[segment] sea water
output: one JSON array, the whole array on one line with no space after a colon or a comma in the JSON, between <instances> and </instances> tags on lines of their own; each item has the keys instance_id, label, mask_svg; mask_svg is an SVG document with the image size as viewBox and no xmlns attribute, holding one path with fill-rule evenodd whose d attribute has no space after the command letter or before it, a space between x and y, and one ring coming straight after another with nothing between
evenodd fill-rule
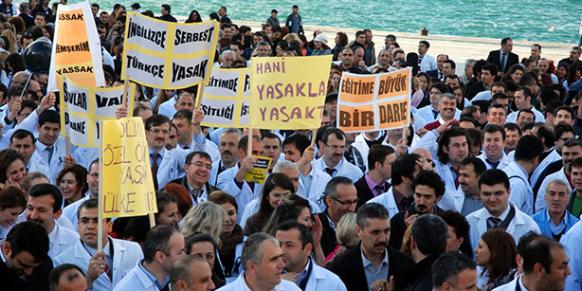
<instances>
[{"instance_id":1,"label":"sea water","mask_svg":"<svg viewBox=\"0 0 582 291\"><path fill-rule=\"evenodd\" d=\"M194 1L190 0L126 0L122 1L112 0L98 1L102 8L110 12L114 3L122 3L129 11L132 3L139 2L143 10L152 10L156 15L160 15L160 4L171 4L173 16L187 16L191 10L196 8L205 20L211 12L217 11L221 5L227 6L229 18L264 22L269 16L272 9L279 10L279 19L283 24L293 4L299 5L304 25L310 25L379 30L401 32L417 32L424 27L431 34L494 38L510 37L521 40L546 42L579 43L579 26L582 15L582 0L491 0L487 1L469 0L427 0L423 1L393 0L335 0L331 1L311 0L292 1L276 0L239 0L235 1L217 0Z\"/></svg>"}]
</instances>

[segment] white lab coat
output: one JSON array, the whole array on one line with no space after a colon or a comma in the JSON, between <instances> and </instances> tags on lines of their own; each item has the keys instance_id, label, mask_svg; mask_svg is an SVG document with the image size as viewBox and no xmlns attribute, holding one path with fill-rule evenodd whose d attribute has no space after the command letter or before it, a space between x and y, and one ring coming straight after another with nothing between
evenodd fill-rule
<instances>
[{"instance_id":1,"label":"white lab coat","mask_svg":"<svg viewBox=\"0 0 582 291\"><path fill-rule=\"evenodd\" d=\"M493 291L513 291L517 290L518 281L521 279L521 275L516 277L513 280L505 284L493 289ZM524 291L528 291L526 290L521 290Z\"/></svg>"},{"instance_id":2,"label":"white lab coat","mask_svg":"<svg viewBox=\"0 0 582 291\"><path fill-rule=\"evenodd\" d=\"M512 162L506 167L502 170L506 173L509 178L511 193L510 191L509 201L511 202L522 211L530 216L534 214L533 209L533 191L531 186L528 182L528 175L522 167L516 162Z\"/></svg>"},{"instance_id":3,"label":"white lab coat","mask_svg":"<svg viewBox=\"0 0 582 291\"><path fill-rule=\"evenodd\" d=\"M443 196L437 205L442 208L450 208L454 204L453 199L454 201L454 193L461 188L459 187L457 188L455 184L455 175L451 168L452 166L448 163L444 164L437 160L434 160L436 166L435 171L441 178L445 184L445 192Z\"/></svg>"},{"instance_id":4,"label":"white lab coat","mask_svg":"<svg viewBox=\"0 0 582 291\"><path fill-rule=\"evenodd\" d=\"M89 199L90 199L90 195L85 195L85 196L78 200L68 205L63 209L61 217L66 217L76 229L78 221L77 215L78 209L83 202Z\"/></svg>"},{"instance_id":5,"label":"white lab coat","mask_svg":"<svg viewBox=\"0 0 582 291\"><path fill-rule=\"evenodd\" d=\"M37 140L36 145L36 153L38 153L41 158L42 162L49 167L49 178L52 183L55 183L58 175L64 166L64 159L66 156L66 142L60 135L55 142L53 152L50 163L48 161L49 154L46 150L47 146L43 144Z\"/></svg>"},{"instance_id":6,"label":"white lab coat","mask_svg":"<svg viewBox=\"0 0 582 291\"><path fill-rule=\"evenodd\" d=\"M436 70L438 69L436 59L431 55L424 54L426 55L422 56L422 60L420 64L419 65L419 71L422 72L426 72Z\"/></svg>"},{"instance_id":7,"label":"white lab coat","mask_svg":"<svg viewBox=\"0 0 582 291\"><path fill-rule=\"evenodd\" d=\"M538 123L539 122L545 123L545 118L544 114L539 111L534 107L533 106L530 110L534 113L534 122ZM519 111L516 111L511 113L507 116L506 121L507 123L511 122L512 123L516 123L517 119L517 114L518 116Z\"/></svg>"},{"instance_id":8,"label":"white lab coat","mask_svg":"<svg viewBox=\"0 0 582 291\"><path fill-rule=\"evenodd\" d=\"M538 225L531 217L524 213L515 206L515 216L508 226L506 232L510 234L517 243L521 237L531 231L540 234L541 233ZM487 231L487 226L486 221L490 214L486 208L482 208L467 215L466 218L470 226L470 237L472 249L476 248L482 234Z\"/></svg>"},{"instance_id":9,"label":"white lab coat","mask_svg":"<svg viewBox=\"0 0 582 291\"><path fill-rule=\"evenodd\" d=\"M547 155L545 159L540 162L536 168L531 174L529 179L531 185L536 185L538 179L543 179L543 177L540 177L541 173L545 170L548 165L554 162L562 159L559 153L554 149L553 149L550 154Z\"/></svg>"},{"instance_id":10,"label":"white lab coat","mask_svg":"<svg viewBox=\"0 0 582 291\"><path fill-rule=\"evenodd\" d=\"M582 221L578 221L561 239L560 242L565 248L567 254L569 258L569 265L571 273L566 279L566 291L575 291L582 290Z\"/></svg>"},{"instance_id":11,"label":"white lab coat","mask_svg":"<svg viewBox=\"0 0 582 291\"><path fill-rule=\"evenodd\" d=\"M8 147L10 143L10 140L14 132L19 129L24 129L30 132L35 136L38 126L38 115L36 111L37 110L33 110L31 114L19 124L12 128L3 129L3 134L0 138L0 149L4 149ZM1 118L2 121L5 118Z\"/></svg>"},{"instance_id":12,"label":"white lab coat","mask_svg":"<svg viewBox=\"0 0 582 291\"><path fill-rule=\"evenodd\" d=\"M112 290L115 285L124 278L135 265L144 258L140 245L134 242L111 238L111 242L113 242L113 264L112 268L113 282L109 278L106 273L102 273L93 284L93 290ZM87 274L89 263L91 259L89 252L85 249L80 240L77 240L74 245L59 255L54 260L54 265L56 266L67 263L78 265ZM109 250L108 244L103 250L107 253Z\"/></svg>"},{"instance_id":13,"label":"white lab coat","mask_svg":"<svg viewBox=\"0 0 582 291\"><path fill-rule=\"evenodd\" d=\"M509 157L506 153L502 151L502 156L497 167L497 169L503 169L509 165L513 160L513 159ZM483 151L483 153L477 156L477 158L481 159L485 165L487 170L493 169L492 168L492 167L486 160L487 158L485 153Z\"/></svg>"},{"instance_id":14,"label":"white lab coat","mask_svg":"<svg viewBox=\"0 0 582 291\"><path fill-rule=\"evenodd\" d=\"M99 148L85 148L79 147L73 152L72 157L76 163L84 167L89 171L90 170L89 168L91 164L94 160L99 158Z\"/></svg>"},{"instance_id":15,"label":"white lab coat","mask_svg":"<svg viewBox=\"0 0 582 291\"><path fill-rule=\"evenodd\" d=\"M113 291L127 291L131 290L148 291L158 291L159 289L155 284L142 270L138 265L142 261L137 261L135 265L118 283L114 286Z\"/></svg>"},{"instance_id":16,"label":"white lab coat","mask_svg":"<svg viewBox=\"0 0 582 291\"><path fill-rule=\"evenodd\" d=\"M310 204L314 203L318 206L318 210L322 210L326 208L325 203L323 200L326 184L332 179L329 175L320 170L316 170L313 166L309 175L311 178L311 182L307 190L307 185L303 182L303 178L300 177L299 186L297 193L300 196L309 200ZM313 213L316 213L314 209Z\"/></svg>"},{"instance_id":17,"label":"white lab coat","mask_svg":"<svg viewBox=\"0 0 582 291\"><path fill-rule=\"evenodd\" d=\"M344 157L335 168L336 171L334 172L333 177L342 176L349 178L354 183L360 179L364 175L362 171L356 166L348 162ZM327 167L323 157L322 157L312 162L312 167L317 170L319 170L327 174L328 173L324 172Z\"/></svg>"},{"instance_id":18,"label":"white lab coat","mask_svg":"<svg viewBox=\"0 0 582 291\"><path fill-rule=\"evenodd\" d=\"M250 289L246 283L244 277L244 272L239 275L239 276L236 280L216 290L219 291L250 291ZM281 282L270 291L302 291L299 287L292 282L285 280L281 280ZM130 290L129 288L125 290ZM121 289L118 290L122 291Z\"/></svg>"},{"instance_id":19,"label":"white lab coat","mask_svg":"<svg viewBox=\"0 0 582 291\"><path fill-rule=\"evenodd\" d=\"M37 172L38 172L45 174L48 178L50 175L50 170L48 166L42 161L42 159L39 154L35 151L32 155L28 162L28 164L26 165L28 173Z\"/></svg>"},{"instance_id":20,"label":"white lab coat","mask_svg":"<svg viewBox=\"0 0 582 291\"><path fill-rule=\"evenodd\" d=\"M264 185L256 183L254 185L254 189L251 189L250 185L245 181L243 181L242 188L239 188L235 181L235 176L239 170L239 166L237 163L235 166L224 171L218 176L217 188L218 188L234 197L238 205L238 209L244 210L246 206L251 200L255 198L260 197ZM243 217L239 217L240 220Z\"/></svg>"},{"instance_id":21,"label":"white lab coat","mask_svg":"<svg viewBox=\"0 0 582 291\"><path fill-rule=\"evenodd\" d=\"M79 237L78 233L59 225L55 219L55 225L53 229L49 235L49 250L48 254L51 259L55 258L62 253L71 246L72 243L78 241Z\"/></svg>"},{"instance_id":22,"label":"white lab coat","mask_svg":"<svg viewBox=\"0 0 582 291\"><path fill-rule=\"evenodd\" d=\"M391 218L396 215L399 211L395 200L393 191L393 187L390 187L387 192L381 194L367 201L367 203L378 203L384 206L388 211L389 217Z\"/></svg>"},{"instance_id":23,"label":"white lab coat","mask_svg":"<svg viewBox=\"0 0 582 291\"><path fill-rule=\"evenodd\" d=\"M181 178L184 174L183 166L184 166L186 157L190 152L200 150L195 148L196 149L185 150L178 148L170 150L162 149L162 160L158 168L157 174L158 188L161 189L169 182L178 178Z\"/></svg>"},{"instance_id":24,"label":"white lab coat","mask_svg":"<svg viewBox=\"0 0 582 291\"><path fill-rule=\"evenodd\" d=\"M541 184L536 197L535 206L535 210L537 211L547 207L545 197L546 190L551 181L560 180L566 183L568 189L568 193L571 193L573 189L571 187L567 177L565 173L565 169L562 167L560 170L545 177Z\"/></svg>"},{"instance_id":25,"label":"white lab coat","mask_svg":"<svg viewBox=\"0 0 582 291\"><path fill-rule=\"evenodd\" d=\"M174 115L177 111L175 107L176 101L176 96L173 96L173 97L160 104L158 108L158 114L164 115L170 119L172 119Z\"/></svg>"},{"instance_id":26,"label":"white lab coat","mask_svg":"<svg viewBox=\"0 0 582 291\"><path fill-rule=\"evenodd\" d=\"M330 271L326 269L319 266L313 262L313 268L305 288L305 291L321 291L325 290L340 291L347 291L346 287L342 281L337 275Z\"/></svg>"}]
</instances>

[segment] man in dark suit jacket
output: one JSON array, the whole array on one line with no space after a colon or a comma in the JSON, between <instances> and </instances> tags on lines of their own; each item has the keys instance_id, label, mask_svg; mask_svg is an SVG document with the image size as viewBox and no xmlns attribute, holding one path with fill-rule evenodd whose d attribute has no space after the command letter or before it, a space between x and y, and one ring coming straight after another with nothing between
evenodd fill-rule
<instances>
[{"instance_id":1,"label":"man in dark suit jacket","mask_svg":"<svg viewBox=\"0 0 582 291\"><path fill-rule=\"evenodd\" d=\"M519 63L519 56L511 52L513 47L513 43L512 39L508 37L501 40L501 49L492 51L488 54L487 62L495 64L498 66L500 72L507 72L512 65Z\"/></svg>"},{"instance_id":2,"label":"man in dark suit jacket","mask_svg":"<svg viewBox=\"0 0 582 291\"><path fill-rule=\"evenodd\" d=\"M219 189L209 184L210 173L212 165L210 156L206 152L196 151L188 154L186 158L184 167L185 173L184 177L173 180L170 183L178 184L184 186L192 198L193 205L206 201L208 201L208 197L212 191Z\"/></svg>"},{"instance_id":3,"label":"man in dark suit jacket","mask_svg":"<svg viewBox=\"0 0 582 291\"><path fill-rule=\"evenodd\" d=\"M402 276L396 281L396 290L413 291L429 291L433 290L431 271L432 264L445 252L447 239L448 227L445 221L436 215L428 214L420 217L414 222L411 232L410 245L410 251L416 264L411 268Z\"/></svg>"},{"instance_id":4,"label":"man in dark suit jacket","mask_svg":"<svg viewBox=\"0 0 582 291\"><path fill-rule=\"evenodd\" d=\"M369 200L389 190L390 185L387 181L391 176L392 168L392 164L396 158L395 151L391 146L375 144L370 147L368 155L368 165L369 171L354 184L356 188L358 196L358 208Z\"/></svg>"},{"instance_id":5,"label":"man in dark suit jacket","mask_svg":"<svg viewBox=\"0 0 582 291\"><path fill-rule=\"evenodd\" d=\"M23 222L13 227L7 236L5 241L0 244L0 279L1 285L0 289L5 290L49 290L48 275L52 268L52 262L48 256L49 244L49 240L47 232L41 225L31 222Z\"/></svg>"},{"instance_id":6,"label":"man in dark suit jacket","mask_svg":"<svg viewBox=\"0 0 582 291\"><path fill-rule=\"evenodd\" d=\"M367 203L358 209L357 214L357 219L356 232L361 241L358 245L339 255L328 264L328 269L338 275L350 291L369 290L369 286L381 280L385 285L393 276L397 280L402 275L413 265L413 261L402 253L395 249L388 246L390 226L388 212L385 207L377 203ZM365 266L371 265L380 270L377 274L366 272Z\"/></svg>"}]
</instances>

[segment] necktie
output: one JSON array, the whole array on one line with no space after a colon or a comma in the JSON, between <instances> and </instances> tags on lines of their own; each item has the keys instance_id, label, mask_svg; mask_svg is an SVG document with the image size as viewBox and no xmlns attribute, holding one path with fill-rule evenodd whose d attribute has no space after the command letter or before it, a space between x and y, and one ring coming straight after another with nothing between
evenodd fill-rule
<instances>
[{"instance_id":1,"label":"necktie","mask_svg":"<svg viewBox=\"0 0 582 291\"><path fill-rule=\"evenodd\" d=\"M50 162L51 162L54 150L54 146L48 146L50 147L46 147L45 151L49 152L48 153L48 163L50 166Z\"/></svg>"},{"instance_id":2,"label":"necktie","mask_svg":"<svg viewBox=\"0 0 582 291\"><path fill-rule=\"evenodd\" d=\"M500 163L500 161L494 162L488 159L486 159L486 162L493 168L491 169L496 169Z\"/></svg>"},{"instance_id":3,"label":"necktie","mask_svg":"<svg viewBox=\"0 0 582 291\"><path fill-rule=\"evenodd\" d=\"M329 175L333 177L333 175L335 171L335 169L330 168L326 168L325 170Z\"/></svg>"},{"instance_id":4,"label":"necktie","mask_svg":"<svg viewBox=\"0 0 582 291\"><path fill-rule=\"evenodd\" d=\"M434 111L436 110L432 109L433 114L433 118L436 120L439 113L439 111Z\"/></svg>"},{"instance_id":5,"label":"necktie","mask_svg":"<svg viewBox=\"0 0 582 291\"><path fill-rule=\"evenodd\" d=\"M373 196L375 196L379 195L385 192L384 189L385 188L381 185L378 185L374 187L374 188L376 192L377 193Z\"/></svg>"},{"instance_id":6,"label":"necktie","mask_svg":"<svg viewBox=\"0 0 582 291\"><path fill-rule=\"evenodd\" d=\"M502 221L500 218L494 217L491 217L487 218L487 227L488 231L490 229L497 228L499 226Z\"/></svg>"},{"instance_id":7,"label":"necktie","mask_svg":"<svg viewBox=\"0 0 582 291\"><path fill-rule=\"evenodd\" d=\"M457 188L459 187L458 174L457 169L456 171L454 167L450 167L451 172L453 173L454 177L453 176L455 187Z\"/></svg>"},{"instance_id":8,"label":"necktie","mask_svg":"<svg viewBox=\"0 0 582 291\"><path fill-rule=\"evenodd\" d=\"M158 188L157 174L159 166L158 161L159 156L160 158L160 154L158 153L152 153L150 156L152 163L151 165L152 171L153 180L155 189L157 190Z\"/></svg>"},{"instance_id":9,"label":"necktie","mask_svg":"<svg viewBox=\"0 0 582 291\"><path fill-rule=\"evenodd\" d=\"M503 72L504 71L506 66L507 58L507 53L503 52L505 53L502 53L501 64Z\"/></svg>"},{"instance_id":10,"label":"necktie","mask_svg":"<svg viewBox=\"0 0 582 291\"><path fill-rule=\"evenodd\" d=\"M162 289L159 290L162 291L170 291L169 285L171 284L167 283Z\"/></svg>"}]
</instances>

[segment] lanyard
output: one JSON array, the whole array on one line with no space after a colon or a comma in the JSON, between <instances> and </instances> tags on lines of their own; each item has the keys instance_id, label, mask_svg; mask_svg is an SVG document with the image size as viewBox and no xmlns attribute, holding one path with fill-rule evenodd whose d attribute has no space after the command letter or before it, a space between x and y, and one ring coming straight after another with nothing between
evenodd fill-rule
<instances>
[{"instance_id":1,"label":"lanyard","mask_svg":"<svg viewBox=\"0 0 582 291\"><path fill-rule=\"evenodd\" d=\"M112 265L113 264L114 250L113 243L110 237L108 237L109 247L109 256L111 260ZM93 256L87 247L86 247L84 242L81 239L81 243L83 247L89 255L91 257L95 256L94 255Z\"/></svg>"},{"instance_id":2,"label":"lanyard","mask_svg":"<svg viewBox=\"0 0 582 291\"><path fill-rule=\"evenodd\" d=\"M307 283L311 274L313 267L313 263L311 259L309 261L309 265L306 276L299 282L299 287L301 290L305 290L306 286Z\"/></svg>"}]
</instances>

